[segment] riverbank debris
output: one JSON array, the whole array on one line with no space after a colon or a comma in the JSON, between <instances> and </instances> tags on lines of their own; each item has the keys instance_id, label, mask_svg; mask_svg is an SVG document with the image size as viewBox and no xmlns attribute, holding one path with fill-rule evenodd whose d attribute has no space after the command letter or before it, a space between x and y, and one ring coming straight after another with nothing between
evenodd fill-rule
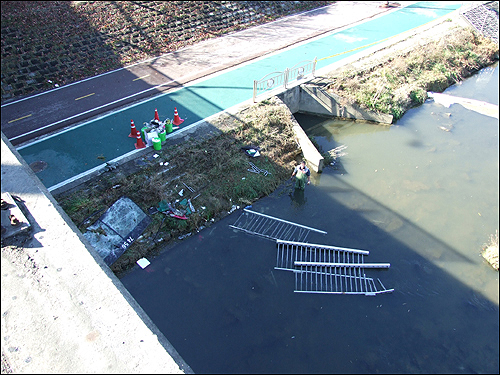
<instances>
[{"instance_id":1,"label":"riverbank debris","mask_svg":"<svg viewBox=\"0 0 500 375\"><path fill-rule=\"evenodd\" d=\"M175 202L173 206L170 202L163 200L159 202L158 206L157 211L161 212L164 214L174 218L185 220L189 218L185 215L191 213L190 209L188 208L184 210L178 209L175 206ZM187 206L188 202L186 199L184 199L178 203L182 206Z\"/></svg>"},{"instance_id":2,"label":"riverbank debris","mask_svg":"<svg viewBox=\"0 0 500 375\"><path fill-rule=\"evenodd\" d=\"M142 211L142 209L129 198L125 197L121 197L93 224L87 228L87 231L83 234L108 266L112 265L130 246L143 232L151 222L151 218Z\"/></svg>"},{"instance_id":3,"label":"riverbank debris","mask_svg":"<svg viewBox=\"0 0 500 375\"><path fill-rule=\"evenodd\" d=\"M379 285L375 283L374 279L366 276L365 269L382 269L390 267L390 263L364 263L364 256L368 255L370 251L364 250L297 242L277 240L277 252L275 269L293 271L295 275L295 292L299 293L344 294L362 294L368 296L373 296L384 293L392 293L395 289L387 289L377 277Z\"/></svg>"},{"instance_id":4,"label":"riverbank debris","mask_svg":"<svg viewBox=\"0 0 500 375\"><path fill-rule=\"evenodd\" d=\"M260 147L256 146L245 146L240 148L243 150L247 156L252 157L256 157L260 156Z\"/></svg>"},{"instance_id":5,"label":"riverbank debris","mask_svg":"<svg viewBox=\"0 0 500 375\"><path fill-rule=\"evenodd\" d=\"M395 289L387 289L377 277L378 285L374 279L365 275L365 269L382 268L389 268L391 263L364 263L364 256L368 255L370 251L324 245L320 245L304 242L311 231L327 235L327 232L260 213L244 208L243 212L231 227L252 234L258 235L276 241L277 247L276 264L275 269L293 271L295 275L295 292L304 293L343 294L362 294L368 296L373 296L384 293L391 293Z\"/></svg>"},{"instance_id":6,"label":"riverbank debris","mask_svg":"<svg viewBox=\"0 0 500 375\"><path fill-rule=\"evenodd\" d=\"M305 240L311 231L323 234L327 234L327 232L288 221L260 213L244 208L243 212L233 225L230 225L230 227L252 234L275 240L279 239L284 240L305 242Z\"/></svg>"},{"instance_id":7,"label":"riverbank debris","mask_svg":"<svg viewBox=\"0 0 500 375\"><path fill-rule=\"evenodd\" d=\"M139 259L136 263L143 269L147 267L149 264L150 266L150 262L149 260L145 258L140 258L142 259Z\"/></svg>"},{"instance_id":8,"label":"riverbank debris","mask_svg":"<svg viewBox=\"0 0 500 375\"><path fill-rule=\"evenodd\" d=\"M328 151L328 153L331 157L333 159L330 165L333 166L339 161L337 159L343 156L347 155L347 151L346 153L345 150L348 146L344 145L340 145L340 146Z\"/></svg>"},{"instance_id":9,"label":"riverbank debris","mask_svg":"<svg viewBox=\"0 0 500 375\"><path fill-rule=\"evenodd\" d=\"M499 270L499 254L498 235L498 231L493 235L491 235L489 243L484 245L483 248L482 255L485 260L497 271Z\"/></svg>"},{"instance_id":10,"label":"riverbank debris","mask_svg":"<svg viewBox=\"0 0 500 375\"><path fill-rule=\"evenodd\" d=\"M250 169L246 169L250 172L259 174L262 173L266 176L271 173L266 170L258 168L259 167L255 166L256 165L250 162L249 163L252 168Z\"/></svg>"}]
</instances>

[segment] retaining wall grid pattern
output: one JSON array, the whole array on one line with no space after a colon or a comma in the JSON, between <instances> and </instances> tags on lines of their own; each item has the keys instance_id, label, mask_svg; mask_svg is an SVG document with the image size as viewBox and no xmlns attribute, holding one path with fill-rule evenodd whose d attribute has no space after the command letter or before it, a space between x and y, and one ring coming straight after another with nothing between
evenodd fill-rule
<instances>
[{"instance_id":1,"label":"retaining wall grid pattern","mask_svg":"<svg viewBox=\"0 0 500 375\"><path fill-rule=\"evenodd\" d=\"M328 5L335 1L119 1L1 1L1 101L10 100L60 86L112 70L136 62L164 54L204 40L265 23L279 18Z\"/></svg>"},{"instance_id":2,"label":"retaining wall grid pattern","mask_svg":"<svg viewBox=\"0 0 500 375\"><path fill-rule=\"evenodd\" d=\"M475 7L465 11L462 15L474 28L484 36L492 40L498 44L499 42L499 1L492 1Z\"/></svg>"}]
</instances>

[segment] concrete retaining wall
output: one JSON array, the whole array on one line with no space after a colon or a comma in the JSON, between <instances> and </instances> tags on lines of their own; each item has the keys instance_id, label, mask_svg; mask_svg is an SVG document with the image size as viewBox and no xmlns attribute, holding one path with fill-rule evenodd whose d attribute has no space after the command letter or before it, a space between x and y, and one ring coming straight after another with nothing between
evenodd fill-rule
<instances>
[{"instance_id":1,"label":"concrete retaining wall","mask_svg":"<svg viewBox=\"0 0 500 375\"><path fill-rule=\"evenodd\" d=\"M307 135L300 125L295 119L291 112L291 119L293 124L293 128L295 135L303 154L308 167L309 168L317 173L321 173L324 165L324 159ZM281 105L286 106L286 105L281 98L277 97L278 101L281 102Z\"/></svg>"},{"instance_id":2,"label":"concrete retaining wall","mask_svg":"<svg viewBox=\"0 0 500 375\"><path fill-rule=\"evenodd\" d=\"M350 103L335 94L330 94L320 87L308 84L301 85L301 90L299 110L304 113L313 113L349 119L363 120L385 124L391 124L393 119L392 115L383 114L364 109L353 103Z\"/></svg>"},{"instance_id":3,"label":"concrete retaining wall","mask_svg":"<svg viewBox=\"0 0 500 375\"><path fill-rule=\"evenodd\" d=\"M278 96L289 108L292 113L303 113L322 116L343 118L348 119L363 120L385 124L392 124L393 116L364 109L353 103L348 102L337 95L329 93L319 86L312 84L303 84L294 87L278 95Z\"/></svg>"},{"instance_id":4,"label":"concrete retaining wall","mask_svg":"<svg viewBox=\"0 0 500 375\"><path fill-rule=\"evenodd\" d=\"M391 124L393 119L392 115L381 114L361 108L355 104L347 102L336 95L327 92L319 86L312 84L303 84L292 87L276 96L283 104L287 106L291 113L303 113L320 116L341 118L374 122L385 124ZM318 173L322 171L324 164L324 159L299 124L293 119L295 133L309 168Z\"/></svg>"},{"instance_id":5,"label":"concrete retaining wall","mask_svg":"<svg viewBox=\"0 0 500 375\"><path fill-rule=\"evenodd\" d=\"M3 134L2 132L1 157L2 161L1 190L21 199L27 218L31 225L31 232L24 238L13 237L2 241L1 279L2 289L1 297L2 315L1 321L2 343L2 374L7 369L14 373L192 373L191 369L184 361L135 300L111 271Z\"/></svg>"}]
</instances>

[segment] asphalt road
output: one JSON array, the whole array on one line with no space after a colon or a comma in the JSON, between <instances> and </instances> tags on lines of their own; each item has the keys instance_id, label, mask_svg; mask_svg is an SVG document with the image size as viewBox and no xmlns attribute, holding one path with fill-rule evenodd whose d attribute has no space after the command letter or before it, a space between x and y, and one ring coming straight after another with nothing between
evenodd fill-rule
<instances>
[{"instance_id":1,"label":"asphalt road","mask_svg":"<svg viewBox=\"0 0 500 375\"><path fill-rule=\"evenodd\" d=\"M167 91L224 69L261 57L289 46L370 18L395 9L380 7L385 2L338 2L338 3L215 39L208 40L187 48L61 87L2 105L1 118L1 129L14 146L34 138L84 121L103 113Z\"/></svg>"},{"instance_id":2,"label":"asphalt road","mask_svg":"<svg viewBox=\"0 0 500 375\"><path fill-rule=\"evenodd\" d=\"M282 71L318 57L317 70L335 63L341 64L347 57L370 52L369 46L380 45L394 37L442 17L460 7L462 3L452 2L429 3L425 2L404 4L405 8L380 8L380 3L365 2L361 3L340 2L333 5L207 42L170 54L39 95L2 106L2 121L20 133L12 131L10 139L28 164L43 162L48 167L36 174L50 191L82 177L106 165L103 161L116 162L135 153L134 139L129 137L131 118L138 127L152 119L157 107L161 121L166 117L173 118L173 109L178 108L180 117L186 120L176 132L183 132L213 115L252 100L253 80L259 79L274 71ZM52 130L56 127L66 127L65 131L60 131L49 136L31 141L26 140ZM34 104L38 100L44 100L43 104Z\"/></svg>"}]
</instances>

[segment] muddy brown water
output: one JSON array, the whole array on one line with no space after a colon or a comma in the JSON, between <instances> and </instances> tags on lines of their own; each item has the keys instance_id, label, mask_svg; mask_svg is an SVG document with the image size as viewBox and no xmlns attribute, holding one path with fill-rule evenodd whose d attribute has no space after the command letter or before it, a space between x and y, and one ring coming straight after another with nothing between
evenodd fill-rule
<instances>
[{"instance_id":1,"label":"muddy brown water","mask_svg":"<svg viewBox=\"0 0 500 375\"><path fill-rule=\"evenodd\" d=\"M120 279L167 338L195 372L242 373L396 373L498 373L499 330L498 275L480 256L481 245L498 229L498 184L499 180L498 147L498 118L488 117L455 104L447 108L431 100L410 111L392 128L355 123L339 122L296 116L303 127L327 150L341 144L348 146L338 168L327 167L322 174L313 176L303 195L294 195L290 184L280 187L276 192L253 205L252 210L326 231L326 235L311 232L308 242L369 250L367 262L391 262L390 269L366 271L369 276L380 278L387 288L395 288L394 293L375 296L301 294L294 292L294 277L291 272L275 270L276 245L273 241L244 233L230 227L242 212L238 210L214 225L191 236L153 259L147 269L137 267ZM498 105L498 65L446 90L446 94L479 100Z\"/></svg>"}]
</instances>

